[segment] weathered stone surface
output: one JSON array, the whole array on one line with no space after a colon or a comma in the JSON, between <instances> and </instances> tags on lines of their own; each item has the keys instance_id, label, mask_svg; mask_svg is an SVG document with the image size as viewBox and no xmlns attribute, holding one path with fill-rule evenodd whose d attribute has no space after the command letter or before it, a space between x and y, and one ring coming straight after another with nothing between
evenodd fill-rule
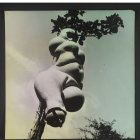
<instances>
[{"instance_id":1,"label":"weathered stone surface","mask_svg":"<svg viewBox=\"0 0 140 140\"><path fill-rule=\"evenodd\" d=\"M49 49L51 54L54 58L54 62L55 64L47 70L42 72L37 76L35 81L34 86L37 96L41 102L45 103L45 107L46 119L48 124L54 127L61 127L65 120L66 115L66 111L72 112L77 111L81 108L84 102L84 95L82 92L82 88L83 84L82 83L84 76L84 72L83 65L85 61L85 57L84 53L81 49L82 45L81 47L77 42L73 42L72 39L67 36L68 31L69 32L73 33L75 32L71 29L63 29L59 36L51 40L49 44Z\"/></svg>"}]
</instances>

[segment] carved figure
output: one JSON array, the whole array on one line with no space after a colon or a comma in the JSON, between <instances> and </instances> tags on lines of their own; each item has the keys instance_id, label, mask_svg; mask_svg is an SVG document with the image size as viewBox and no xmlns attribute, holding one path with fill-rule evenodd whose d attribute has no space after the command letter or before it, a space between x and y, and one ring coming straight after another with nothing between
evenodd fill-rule
<instances>
[{"instance_id":1,"label":"carved figure","mask_svg":"<svg viewBox=\"0 0 140 140\"><path fill-rule=\"evenodd\" d=\"M83 95L82 90L83 85L82 83L84 75L84 72L83 65L85 61L85 57L84 53L81 49L82 47L76 42L72 41L73 39L68 37L68 33L74 33L74 30L67 28L63 30L62 30L59 36L58 36L51 40L49 44L49 48L50 52L54 59L53 59L55 64L47 70L42 72L37 76L35 81L34 86L37 96L42 103L44 104L45 108L45 118L48 124L54 127L61 127L65 120L66 115L66 111L72 112L77 111L81 108L84 102L84 93Z\"/></svg>"}]
</instances>

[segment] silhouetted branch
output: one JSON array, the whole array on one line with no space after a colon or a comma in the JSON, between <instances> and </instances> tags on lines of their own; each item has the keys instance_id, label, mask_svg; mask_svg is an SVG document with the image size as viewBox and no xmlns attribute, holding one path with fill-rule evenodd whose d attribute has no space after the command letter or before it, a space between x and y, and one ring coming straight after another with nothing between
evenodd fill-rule
<instances>
[{"instance_id":1,"label":"silhouetted branch","mask_svg":"<svg viewBox=\"0 0 140 140\"><path fill-rule=\"evenodd\" d=\"M119 15L115 13L112 15L108 16L107 15L105 20L101 20L89 21L85 22L84 20L79 18L79 16L84 16L82 15L86 12L82 10L68 10L68 12L62 18L59 14L57 20L51 19L51 22L53 22L54 26L53 25L52 33L57 32L57 34L58 36L62 29L69 28L73 29L75 32L75 34L73 38L77 38L77 42L78 41L80 45L83 45L83 41L87 38L85 37L95 37L99 39L104 35L115 33L117 33L119 27L124 27L123 21L119 16Z\"/></svg>"},{"instance_id":2,"label":"silhouetted branch","mask_svg":"<svg viewBox=\"0 0 140 140\"><path fill-rule=\"evenodd\" d=\"M92 136L92 139L99 140L107 140L105 139L109 140L114 139L120 140L124 139L124 135L120 134L115 130L113 130L113 126L116 121L114 120L111 122L105 121L102 119L100 117L98 122L96 119L91 120L93 119L85 118L88 122L88 126L87 124L84 128L79 128L79 131L83 134L86 139L91 139ZM125 138L126 140L130 140L132 138Z\"/></svg>"}]
</instances>

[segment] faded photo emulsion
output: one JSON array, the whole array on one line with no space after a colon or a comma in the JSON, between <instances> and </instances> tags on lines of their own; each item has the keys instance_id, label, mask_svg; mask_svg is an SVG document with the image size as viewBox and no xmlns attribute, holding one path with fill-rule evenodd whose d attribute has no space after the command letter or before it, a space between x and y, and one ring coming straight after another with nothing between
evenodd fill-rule
<instances>
[{"instance_id":1,"label":"faded photo emulsion","mask_svg":"<svg viewBox=\"0 0 140 140\"><path fill-rule=\"evenodd\" d=\"M53 10L49 11L5 11L5 39L6 73L6 139L77 139L81 138L86 139L135 139L135 113L134 66L134 56L135 12L131 10L58 10L60 11Z\"/></svg>"}]
</instances>

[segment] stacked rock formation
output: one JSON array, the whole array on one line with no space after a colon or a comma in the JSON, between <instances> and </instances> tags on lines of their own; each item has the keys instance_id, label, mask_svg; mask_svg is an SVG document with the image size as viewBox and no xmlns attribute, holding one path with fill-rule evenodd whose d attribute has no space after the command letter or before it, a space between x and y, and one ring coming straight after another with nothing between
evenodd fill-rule
<instances>
[{"instance_id":1,"label":"stacked rock formation","mask_svg":"<svg viewBox=\"0 0 140 140\"><path fill-rule=\"evenodd\" d=\"M83 88L82 80L83 82L84 72L83 65L85 60L85 56L83 51L81 50L81 46L76 42L73 41L73 36L69 37L68 34L74 34L74 30L67 28L63 29L59 35L50 41L49 45L49 49L54 61L54 65L47 70L42 72L37 76L35 81L34 86L37 96L42 104L44 105L45 109L45 119L47 123L53 127L61 127L65 120L66 114L67 111L72 112L78 111L82 106L84 102L84 96L82 92L82 86Z\"/></svg>"}]
</instances>

